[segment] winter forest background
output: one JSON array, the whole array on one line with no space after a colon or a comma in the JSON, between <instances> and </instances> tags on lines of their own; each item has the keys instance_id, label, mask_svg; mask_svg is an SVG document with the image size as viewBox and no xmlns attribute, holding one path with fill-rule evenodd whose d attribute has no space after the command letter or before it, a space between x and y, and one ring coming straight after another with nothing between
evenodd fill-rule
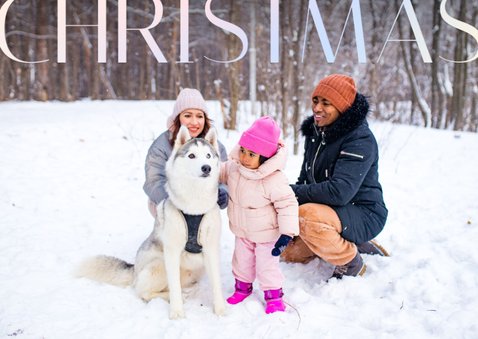
<instances>
[{"instance_id":1,"label":"winter forest background","mask_svg":"<svg viewBox=\"0 0 478 339\"><path fill-rule=\"evenodd\" d=\"M351 74L356 80L360 91L371 98L372 114L375 119L436 128L470 131L478 131L478 62L450 62L470 59L478 49L477 41L469 34L446 23L440 13L440 4L444 1L434 0L409 1L359 0L365 41L366 63L359 62L352 14L347 18L353 1L316 0L335 58L334 62L327 62L318 32L309 13L309 1L278 0L280 45L278 62L271 62L271 7L274 0L247 1L213 0L210 4L214 15L241 28L246 34L249 42L247 54L237 62L222 63L211 60L232 60L238 57L243 46L238 36L216 26L205 16L206 1L189 0L189 63L180 63L180 37L181 17L179 0L127 0L127 28L146 28L153 22L156 3L163 4L163 13L160 23L150 31L168 62L159 63L139 31L127 31L127 63L118 62L118 11L120 0L107 0L107 62L98 62L98 27L86 25L98 25L98 0L66 1L67 24L78 27L67 27L66 63L57 62L57 0L0 0L1 5L11 2L5 18L5 39L12 54L23 60L50 60L43 63L25 63L14 61L0 51L0 100L72 101L87 98L94 100L115 99L174 99L182 86L199 88L207 100L219 100L225 129L236 129L238 101L249 100L258 103L250 108L262 114L270 114L282 123L284 136L296 135L300 123L309 112L310 93L323 76L336 72ZM478 1L450 0L445 2L448 15L473 27L478 27ZM409 16L402 6L411 2L432 61L426 64L418 47Z\"/></svg>"},{"instance_id":2,"label":"winter forest background","mask_svg":"<svg viewBox=\"0 0 478 339\"><path fill-rule=\"evenodd\" d=\"M447 13L478 31L478 1L461 0L211 0L213 14L243 29L249 41L248 52L238 62L222 63L209 60L233 60L241 53L242 40L209 22L205 14L205 0L0 0L0 119L0 179L0 338L45 339L224 338L478 338L477 312L478 308L477 244L478 196L477 163L472 154L478 154L478 60L462 63L446 61L474 59L478 52L478 38L445 23L438 8L445 2ZM283 124L283 137L291 150L286 172L290 183L296 179L302 162L298 125L310 112L310 94L319 80L333 71L353 75L361 92L369 96L372 107L370 123L380 149L380 177L390 215L378 240L391 252L391 257L364 256L368 273L361 278L329 279L332 267L318 258L306 265L283 264L288 311L266 316L259 288L247 302L228 308L227 316L219 318L213 314L207 277L186 294L187 320L168 321L168 302L158 298L145 305L132 291L73 277L72 270L86 257L98 254L112 255L133 262L137 248L150 233L153 221L146 208L147 198L142 189L146 153L153 140L164 130L176 96L181 87L198 87L207 99L209 112L227 149L231 151L244 129L260 114L270 114ZM163 5L162 21L151 31L168 63L159 63L138 31L128 31L127 63L118 62L118 7L127 3L127 27L148 27L153 21L156 2ZM235 238L227 228L227 212L222 211L221 274L224 296L232 292L234 282L229 270ZM320 37L307 11L310 3L318 5L333 52L337 54L335 62L327 62ZM353 17L345 23L352 3L360 2L365 41L366 63L359 63ZM98 24L98 4L104 1L107 7L107 62L98 62L98 27L84 26ZM58 2L66 3L66 23L82 25L66 29L66 61L58 62ZM279 4L280 50L278 63L271 62L271 3ZM411 22L402 5L411 4L433 62L426 64L415 40ZM189 63L181 63L181 3L189 3ZM6 47L21 60L50 60L43 63L24 63L12 60L4 51Z\"/></svg>"}]
</instances>

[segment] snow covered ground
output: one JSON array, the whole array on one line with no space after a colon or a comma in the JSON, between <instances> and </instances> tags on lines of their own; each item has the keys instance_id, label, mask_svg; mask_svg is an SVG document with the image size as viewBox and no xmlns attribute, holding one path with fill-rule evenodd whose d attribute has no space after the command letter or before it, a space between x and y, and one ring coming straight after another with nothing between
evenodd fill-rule
<instances>
[{"instance_id":1,"label":"snow covered ground","mask_svg":"<svg viewBox=\"0 0 478 339\"><path fill-rule=\"evenodd\" d=\"M226 317L216 317L211 310L212 300L206 277L186 293L185 301L186 319L173 321L168 320L168 304L159 298L147 304L137 298L131 288L124 289L73 277L72 273L79 261L91 255L106 254L132 261L138 247L151 230L153 221L147 209L146 197L142 190L144 158L153 139L163 130L173 102L136 101L74 102L70 103L0 103L0 338L44 338L49 339L84 338L173 338L478 338L478 250L478 134L434 130L383 123L371 123L381 150L380 176L390 214L386 228L377 239L392 253L389 258L364 256L368 268L365 277L326 280L332 267L317 259L306 265L281 263L286 279L284 287L286 301L290 305L285 313L266 315L263 310L262 294L258 290L244 303L228 307ZM227 226L227 217L223 211L223 222L221 272L224 295L232 293L233 279L230 272L233 238ZM210 103L221 140L229 150L238 141L239 133L221 130L221 119L216 103ZM290 155L286 173L292 183L296 180L302 157ZM254 118L242 113L241 124L249 124Z\"/></svg>"}]
</instances>

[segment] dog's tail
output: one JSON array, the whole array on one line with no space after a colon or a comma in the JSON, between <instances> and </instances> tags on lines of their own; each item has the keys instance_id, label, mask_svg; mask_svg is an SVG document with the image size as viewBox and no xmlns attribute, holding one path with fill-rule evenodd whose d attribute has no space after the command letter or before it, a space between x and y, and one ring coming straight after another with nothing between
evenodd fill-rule
<instances>
[{"instance_id":1,"label":"dog's tail","mask_svg":"<svg viewBox=\"0 0 478 339\"><path fill-rule=\"evenodd\" d=\"M75 277L84 277L89 279L122 287L126 287L132 284L134 277L134 265L133 265L122 260L114 257L102 255L98 255L87 259L82 262L75 273Z\"/></svg>"}]
</instances>

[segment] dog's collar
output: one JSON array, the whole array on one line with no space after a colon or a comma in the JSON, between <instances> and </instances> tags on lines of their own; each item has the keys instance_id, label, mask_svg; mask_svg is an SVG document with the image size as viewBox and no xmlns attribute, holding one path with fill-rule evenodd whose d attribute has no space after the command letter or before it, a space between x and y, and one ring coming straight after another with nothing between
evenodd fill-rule
<instances>
[{"instance_id":1,"label":"dog's collar","mask_svg":"<svg viewBox=\"0 0 478 339\"><path fill-rule=\"evenodd\" d=\"M204 215L190 215L185 213L181 211L181 212L185 219L187 226L188 234L187 241L185 246L185 250L190 253L202 253L202 246L198 242L198 236L200 224Z\"/></svg>"}]
</instances>

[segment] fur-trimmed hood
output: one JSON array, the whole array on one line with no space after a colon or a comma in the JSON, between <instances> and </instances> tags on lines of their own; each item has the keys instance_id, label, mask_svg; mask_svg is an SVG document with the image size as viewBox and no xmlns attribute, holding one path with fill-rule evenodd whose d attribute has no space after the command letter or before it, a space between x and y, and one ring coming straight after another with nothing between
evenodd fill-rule
<instances>
[{"instance_id":1,"label":"fur-trimmed hood","mask_svg":"<svg viewBox=\"0 0 478 339\"><path fill-rule=\"evenodd\" d=\"M337 120L330 125L325 127L324 129L326 137L326 142L331 142L337 139L355 129L365 120L369 110L369 104L365 96L359 93L358 92L352 106L341 114ZM314 128L314 117L310 116L302 122L300 130L304 136L312 136L317 133L318 129Z\"/></svg>"}]
</instances>

